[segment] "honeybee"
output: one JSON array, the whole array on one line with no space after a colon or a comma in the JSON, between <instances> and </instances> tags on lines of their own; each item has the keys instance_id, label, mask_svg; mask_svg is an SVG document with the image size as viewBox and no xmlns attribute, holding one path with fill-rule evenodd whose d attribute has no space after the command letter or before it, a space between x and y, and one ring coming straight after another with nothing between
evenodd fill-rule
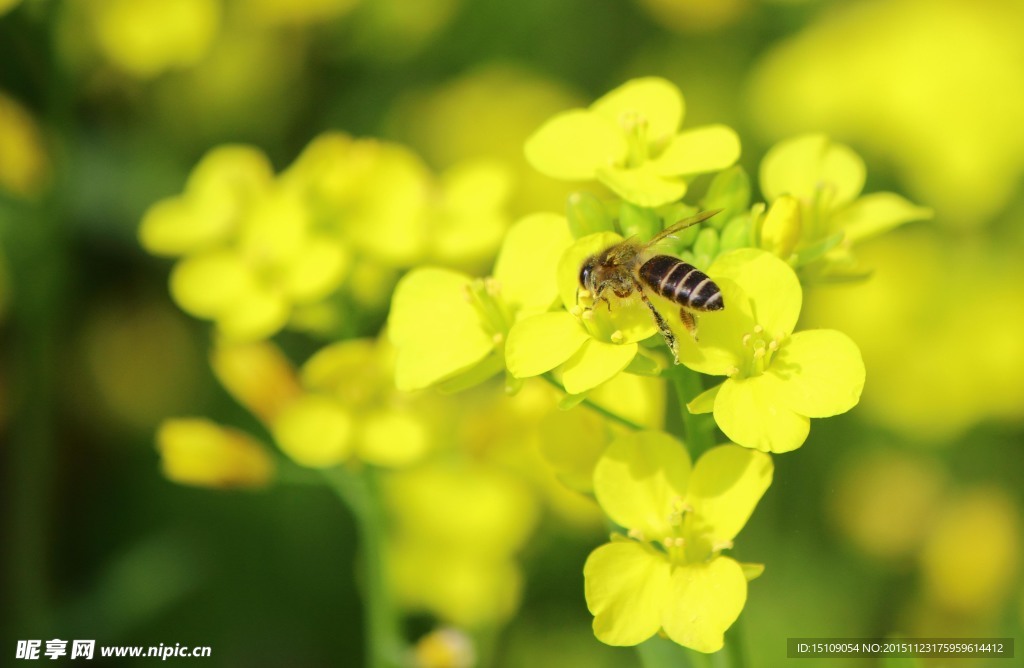
<instances>
[{"instance_id":1,"label":"honeybee","mask_svg":"<svg viewBox=\"0 0 1024 668\"><path fill-rule=\"evenodd\" d=\"M612 292L616 297L627 298L636 293L651 312L657 325L678 363L678 341L665 319L651 301L646 293L648 289L680 306L680 318L693 339L697 340L696 312L718 311L725 308L724 300L720 289L707 275L688 263L675 257L661 254L648 257L648 251L659 242L692 225L698 224L717 214L720 209L701 213L673 224L644 243L632 239L627 239L587 258L580 267L579 286L588 291L596 304L602 300L611 312L611 306L606 291Z\"/></svg>"}]
</instances>

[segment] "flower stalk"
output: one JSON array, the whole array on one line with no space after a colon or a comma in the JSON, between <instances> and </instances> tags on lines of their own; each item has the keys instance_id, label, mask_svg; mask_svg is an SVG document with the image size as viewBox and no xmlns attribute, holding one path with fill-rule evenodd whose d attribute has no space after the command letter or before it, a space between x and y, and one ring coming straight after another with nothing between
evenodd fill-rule
<instances>
[{"instance_id":1,"label":"flower stalk","mask_svg":"<svg viewBox=\"0 0 1024 668\"><path fill-rule=\"evenodd\" d=\"M394 606L384 573L384 536L385 529L374 472L367 467L358 474L341 466L323 472L326 482L353 515L356 523L360 544L360 556L361 586L365 609L366 665L370 668L397 668L404 665L404 658L407 653L399 630Z\"/></svg>"}]
</instances>

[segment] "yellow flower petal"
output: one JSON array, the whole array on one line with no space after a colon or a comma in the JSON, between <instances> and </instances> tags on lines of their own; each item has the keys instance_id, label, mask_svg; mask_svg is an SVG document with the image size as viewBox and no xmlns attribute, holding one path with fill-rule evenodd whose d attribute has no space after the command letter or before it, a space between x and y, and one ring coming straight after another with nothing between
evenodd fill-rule
<instances>
[{"instance_id":1,"label":"yellow flower petal","mask_svg":"<svg viewBox=\"0 0 1024 668\"><path fill-rule=\"evenodd\" d=\"M570 313L560 311L544 313L518 321L510 330L505 348L505 360L510 373L518 379L539 375L554 368L574 355L589 338L588 333Z\"/></svg>"},{"instance_id":2,"label":"yellow flower petal","mask_svg":"<svg viewBox=\"0 0 1024 668\"><path fill-rule=\"evenodd\" d=\"M395 410L377 410L363 417L360 426L360 436L357 448L359 458L366 462L380 466L393 467L408 465L421 459L430 446L429 430L423 421L408 413Z\"/></svg>"},{"instance_id":3,"label":"yellow flower petal","mask_svg":"<svg viewBox=\"0 0 1024 668\"><path fill-rule=\"evenodd\" d=\"M397 349L396 370L396 383L399 389L407 390L421 389L465 371L484 359L494 348L493 336L485 331L477 311L466 298L466 291L471 278L458 272L436 268L414 269L400 281L393 296L388 329L390 339Z\"/></svg>"},{"instance_id":4,"label":"yellow flower petal","mask_svg":"<svg viewBox=\"0 0 1024 668\"><path fill-rule=\"evenodd\" d=\"M849 206L836 213L831 222L833 228L844 232L846 240L856 243L888 231L906 222L929 219L935 214L931 209L915 205L896 193L881 192L867 195L859 198Z\"/></svg>"},{"instance_id":5,"label":"yellow flower petal","mask_svg":"<svg viewBox=\"0 0 1024 668\"><path fill-rule=\"evenodd\" d=\"M274 178L273 169L268 159L262 151L252 146L228 144L213 149L206 153L190 174L186 186L186 194L203 203L229 209L236 213L271 186Z\"/></svg>"},{"instance_id":6,"label":"yellow flower petal","mask_svg":"<svg viewBox=\"0 0 1024 668\"><path fill-rule=\"evenodd\" d=\"M598 167L621 162L626 155L626 141L621 130L612 122L599 115L583 110L571 110L554 116L529 137L525 145L526 158L533 167L542 173L553 178L571 180L585 180L594 178Z\"/></svg>"},{"instance_id":7,"label":"yellow flower petal","mask_svg":"<svg viewBox=\"0 0 1024 668\"><path fill-rule=\"evenodd\" d=\"M338 402L322 396L306 395L286 407L277 417L272 428L275 440L282 451L296 462L304 466L319 468L330 467L347 459L352 449L353 424L351 416Z\"/></svg>"},{"instance_id":8,"label":"yellow flower petal","mask_svg":"<svg viewBox=\"0 0 1024 668\"><path fill-rule=\"evenodd\" d=\"M493 275L501 287L501 295L513 310L518 311L517 317L548 310L558 297L557 269L559 260L572 241L564 216L548 213L536 213L528 216L515 223L509 228L495 264Z\"/></svg>"},{"instance_id":9,"label":"yellow flower petal","mask_svg":"<svg viewBox=\"0 0 1024 668\"><path fill-rule=\"evenodd\" d=\"M656 173L663 176L698 174L722 170L732 165L738 160L740 153L740 141L735 131L725 125L711 125L685 131L674 137L659 156L651 164Z\"/></svg>"},{"instance_id":10,"label":"yellow flower petal","mask_svg":"<svg viewBox=\"0 0 1024 668\"><path fill-rule=\"evenodd\" d=\"M773 466L771 458L764 453L733 445L725 445L708 450L698 459L690 478L687 501L694 511L687 516L689 530L706 537L711 545L733 540L746 523L761 498L772 482Z\"/></svg>"},{"instance_id":11,"label":"yellow flower petal","mask_svg":"<svg viewBox=\"0 0 1024 668\"><path fill-rule=\"evenodd\" d=\"M728 438L738 444L763 451L779 453L793 450L803 444L809 432L809 419L793 411L773 391L773 384L764 381L764 375L745 379L727 379L723 384L715 402L714 415L716 422Z\"/></svg>"},{"instance_id":12,"label":"yellow flower petal","mask_svg":"<svg viewBox=\"0 0 1024 668\"><path fill-rule=\"evenodd\" d=\"M802 304L802 291L798 278L792 268L776 256L761 250L748 248L728 252L716 259L708 273L716 278L727 278L738 284L752 305L750 310L757 324L761 325L771 336L785 336L794 330ZM731 304L726 301L726 308L743 308L743 304Z\"/></svg>"},{"instance_id":13,"label":"yellow flower petal","mask_svg":"<svg viewBox=\"0 0 1024 668\"><path fill-rule=\"evenodd\" d=\"M350 257L345 248L335 241L324 237L315 237L307 240L293 261L288 265L283 278L284 288L296 302L312 302L326 297L336 289L342 281L350 263Z\"/></svg>"},{"instance_id":14,"label":"yellow flower petal","mask_svg":"<svg viewBox=\"0 0 1024 668\"><path fill-rule=\"evenodd\" d=\"M170 291L175 301L186 311L199 317L212 318L244 294L253 289L253 278L248 267L237 254L225 251L189 257L177 263L172 271L170 279Z\"/></svg>"},{"instance_id":15,"label":"yellow flower petal","mask_svg":"<svg viewBox=\"0 0 1024 668\"><path fill-rule=\"evenodd\" d=\"M562 380L565 390L570 394L577 394L585 392L607 381L620 372L628 365L637 353L637 343L611 344L589 338L582 346L562 367Z\"/></svg>"},{"instance_id":16,"label":"yellow flower petal","mask_svg":"<svg viewBox=\"0 0 1024 668\"><path fill-rule=\"evenodd\" d=\"M597 173L598 180L625 200L643 207L656 207L682 199L687 190L687 183L681 179L661 175L651 162L632 168L622 168L614 166L602 166Z\"/></svg>"},{"instance_id":17,"label":"yellow flower petal","mask_svg":"<svg viewBox=\"0 0 1024 668\"><path fill-rule=\"evenodd\" d=\"M660 621L670 639L680 644L702 652L710 653L720 650L724 644L724 633L737 619L746 601L747 591L747 582L739 563L729 558L720 556L707 563L691 564L675 568L672 573L667 605Z\"/></svg>"},{"instance_id":18,"label":"yellow flower petal","mask_svg":"<svg viewBox=\"0 0 1024 668\"><path fill-rule=\"evenodd\" d=\"M866 170L862 159L846 145L831 142L825 135L813 134L798 137L778 143L765 155L760 168L760 180L763 193L769 201L788 194L810 203L820 200L828 210L851 201L857 197L864 185Z\"/></svg>"},{"instance_id":19,"label":"yellow flower petal","mask_svg":"<svg viewBox=\"0 0 1024 668\"><path fill-rule=\"evenodd\" d=\"M218 330L228 339L234 341L252 341L269 337L281 330L287 322L290 310L290 305L279 292L254 286L242 293L216 317Z\"/></svg>"},{"instance_id":20,"label":"yellow flower petal","mask_svg":"<svg viewBox=\"0 0 1024 668\"><path fill-rule=\"evenodd\" d=\"M592 552L584 564L585 592L588 608L594 616L593 629L597 639L609 645L622 646L636 645L653 636L662 625L662 612L670 595L670 566L669 561L636 541L623 541L603 545Z\"/></svg>"},{"instance_id":21,"label":"yellow flower petal","mask_svg":"<svg viewBox=\"0 0 1024 668\"><path fill-rule=\"evenodd\" d=\"M676 133L683 120L684 108L683 96L675 85L664 79L656 77L645 77L631 80L608 93L593 103L590 108L592 112L622 127L624 119L634 116L646 123L648 141L655 144L663 142Z\"/></svg>"},{"instance_id":22,"label":"yellow flower petal","mask_svg":"<svg viewBox=\"0 0 1024 668\"><path fill-rule=\"evenodd\" d=\"M777 352L765 376L773 392L781 403L798 413L814 418L827 417L846 412L858 403L865 380L865 367L859 348L847 335L835 330L809 330L796 333Z\"/></svg>"},{"instance_id":23,"label":"yellow flower petal","mask_svg":"<svg viewBox=\"0 0 1024 668\"><path fill-rule=\"evenodd\" d=\"M644 541L658 541L671 534L674 529L669 516L680 509L673 507L685 497L691 468L689 455L683 444L664 433L651 431L631 434L619 438L610 445L595 467L594 476L595 495L604 512L620 526L641 532Z\"/></svg>"},{"instance_id":24,"label":"yellow flower petal","mask_svg":"<svg viewBox=\"0 0 1024 668\"><path fill-rule=\"evenodd\" d=\"M227 235L234 222L231 211L223 208L217 209L214 202L199 204L194 198L174 197L158 201L145 212L139 231L139 238L142 245L148 252L157 255L174 256L206 250Z\"/></svg>"}]
</instances>

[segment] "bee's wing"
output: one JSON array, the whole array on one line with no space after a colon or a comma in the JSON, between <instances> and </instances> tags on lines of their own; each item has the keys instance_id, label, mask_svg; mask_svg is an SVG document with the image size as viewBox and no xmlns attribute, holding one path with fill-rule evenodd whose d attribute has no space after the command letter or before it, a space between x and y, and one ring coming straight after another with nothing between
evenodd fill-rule
<instances>
[{"instance_id":1,"label":"bee's wing","mask_svg":"<svg viewBox=\"0 0 1024 668\"><path fill-rule=\"evenodd\" d=\"M669 237L690 226L701 223L722 211L722 209L701 212L693 216L674 223L656 235L644 244L644 249L649 248L666 238Z\"/></svg>"}]
</instances>

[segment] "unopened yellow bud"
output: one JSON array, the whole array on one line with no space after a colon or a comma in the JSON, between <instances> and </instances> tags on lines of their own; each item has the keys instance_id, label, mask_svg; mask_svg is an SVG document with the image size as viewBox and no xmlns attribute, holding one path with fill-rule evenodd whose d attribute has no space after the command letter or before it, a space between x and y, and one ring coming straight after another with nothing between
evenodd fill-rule
<instances>
[{"instance_id":1,"label":"unopened yellow bud","mask_svg":"<svg viewBox=\"0 0 1024 668\"><path fill-rule=\"evenodd\" d=\"M800 239L802 227L799 201L791 196L781 196L769 208L762 222L759 239L761 247L781 258L788 258L795 248Z\"/></svg>"},{"instance_id":2,"label":"unopened yellow bud","mask_svg":"<svg viewBox=\"0 0 1024 668\"><path fill-rule=\"evenodd\" d=\"M258 487L266 485L274 476L274 462L267 450L260 442L243 432L226 428L206 419L191 418L167 420L161 426L157 435L157 448L160 453L163 473L168 479L180 484L218 488Z\"/></svg>"},{"instance_id":3,"label":"unopened yellow bud","mask_svg":"<svg viewBox=\"0 0 1024 668\"><path fill-rule=\"evenodd\" d=\"M266 424L272 423L283 407L301 394L298 378L296 372L289 361L275 344L267 342L238 344L223 343L216 345L211 354L211 363L215 373L222 384L236 400Z\"/></svg>"}]
</instances>

